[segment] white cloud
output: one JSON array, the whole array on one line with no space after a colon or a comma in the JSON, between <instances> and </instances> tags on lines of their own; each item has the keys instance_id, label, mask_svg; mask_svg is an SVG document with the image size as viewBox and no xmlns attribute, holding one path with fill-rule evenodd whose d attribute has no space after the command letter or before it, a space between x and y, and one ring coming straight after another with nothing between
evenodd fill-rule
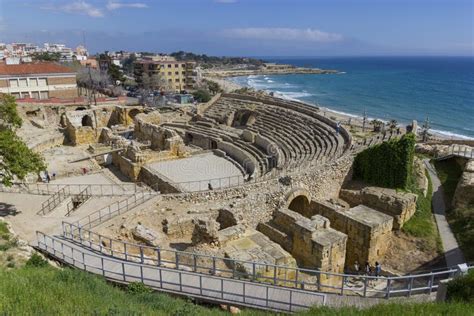
<instances>
[{"instance_id":1,"label":"white cloud","mask_svg":"<svg viewBox=\"0 0 474 316\"><path fill-rule=\"evenodd\" d=\"M71 3L59 6L47 5L49 6L42 6L41 9L47 10L64 12L73 14L77 14L86 15L92 17L103 17L104 15L101 9L94 6L90 4L85 1L73 1Z\"/></svg>"},{"instance_id":2,"label":"white cloud","mask_svg":"<svg viewBox=\"0 0 474 316\"><path fill-rule=\"evenodd\" d=\"M123 8L138 8L136 9L147 8L148 6L148 5L144 3L126 3L113 1L109 1L106 6L107 9L110 10L115 10Z\"/></svg>"},{"instance_id":3,"label":"white cloud","mask_svg":"<svg viewBox=\"0 0 474 316\"><path fill-rule=\"evenodd\" d=\"M342 41L343 37L341 34L324 32L316 29L306 28L308 29L288 28L236 28L224 30L223 35L227 37L236 38L248 39L271 40L299 41L318 42L325 43Z\"/></svg>"}]
</instances>

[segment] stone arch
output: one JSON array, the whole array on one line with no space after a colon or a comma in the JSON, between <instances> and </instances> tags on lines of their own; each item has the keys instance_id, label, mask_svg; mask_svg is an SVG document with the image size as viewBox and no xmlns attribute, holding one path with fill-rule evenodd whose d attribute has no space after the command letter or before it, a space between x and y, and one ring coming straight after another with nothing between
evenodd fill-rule
<instances>
[{"instance_id":1,"label":"stone arch","mask_svg":"<svg viewBox=\"0 0 474 316\"><path fill-rule=\"evenodd\" d=\"M305 189L301 188L295 188L286 194L284 206L289 209L296 212L306 216L310 205L311 200L311 196L309 192Z\"/></svg>"},{"instance_id":2,"label":"stone arch","mask_svg":"<svg viewBox=\"0 0 474 316\"><path fill-rule=\"evenodd\" d=\"M93 127L93 121L91 116L89 115L84 115L81 120L82 127L83 126L88 126Z\"/></svg>"}]
</instances>

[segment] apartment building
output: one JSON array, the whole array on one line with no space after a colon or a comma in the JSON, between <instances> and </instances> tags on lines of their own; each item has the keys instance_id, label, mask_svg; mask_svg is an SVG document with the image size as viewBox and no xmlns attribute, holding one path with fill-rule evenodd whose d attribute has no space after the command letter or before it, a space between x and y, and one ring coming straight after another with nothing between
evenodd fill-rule
<instances>
[{"instance_id":1,"label":"apartment building","mask_svg":"<svg viewBox=\"0 0 474 316\"><path fill-rule=\"evenodd\" d=\"M53 63L39 63L13 64L9 65L5 63L0 63L0 93L10 94L19 99L29 98L40 99L58 98L65 99L78 97L78 91L76 81L76 73L69 68Z\"/></svg>"},{"instance_id":2,"label":"apartment building","mask_svg":"<svg viewBox=\"0 0 474 316\"><path fill-rule=\"evenodd\" d=\"M134 66L135 76L138 83L142 85L142 77L145 72L151 79L155 75L160 75L168 84L168 88L177 92L184 90L191 90L195 88L197 75L195 62L178 61L170 60L140 60L135 62Z\"/></svg>"}]
</instances>

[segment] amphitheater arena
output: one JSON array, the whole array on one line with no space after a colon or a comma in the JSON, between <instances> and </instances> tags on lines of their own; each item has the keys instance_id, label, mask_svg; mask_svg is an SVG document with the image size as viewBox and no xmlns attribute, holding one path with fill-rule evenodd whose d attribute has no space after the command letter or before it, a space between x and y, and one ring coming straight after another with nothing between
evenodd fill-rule
<instances>
[{"instance_id":1,"label":"amphitheater arena","mask_svg":"<svg viewBox=\"0 0 474 316\"><path fill-rule=\"evenodd\" d=\"M34 217L39 235L28 234L27 239L50 254L54 243L95 254L100 253L120 260L223 277L271 283L275 286L303 289L310 292L341 293L378 298L387 296L387 290L398 288L395 281L355 278L350 282L341 275L356 263L383 261L394 226L394 216L363 205L355 206L339 198L342 185L351 177L354 144L349 133L335 122L321 115L317 108L306 104L264 95L218 94L209 103L175 109L154 110L137 107L80 108L63 112L60 120L65 132L65 142L92 151L91 159L104 166L86 175L64 176L47 184L31 184L13 194L27 194L42 208L33 214L25 212L12 219L13 224L17 221L21 231L21 223ZM404 199L407 206L417 201L410 196ZM123 280L127 280L123 267Z\"/></svg>"}]
</instances>

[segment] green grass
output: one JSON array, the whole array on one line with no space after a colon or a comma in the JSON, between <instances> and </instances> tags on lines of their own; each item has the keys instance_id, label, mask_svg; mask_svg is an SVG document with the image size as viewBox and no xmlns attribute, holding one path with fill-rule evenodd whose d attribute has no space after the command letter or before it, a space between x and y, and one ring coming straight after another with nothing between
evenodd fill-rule
<instances>
[{"instance_id":1,"label":"green grass","mask_svg":"<svg viewBox=\"0 0 474 316\"><path fill-rule=\"evenodd\" d=\"M454 194L458 183L463 171L463 167L457 163L455 159L448 159L441 161L434 161L434 165L437 171L438 176L440 180L444 191L446 206L449 211Z\"/></svg>"},{"instance_id":2,"label":"green grass","mask_svg":"<svg viewBox=\"0 0 474 316\"><path fill-rule=\"evenodd\" d=\"M451 203L458 183L463 171L463 167L457 163L455 159L449 159L442 161L438 161L434 163L444 191L447 210L446 211L446 216L450 226L467 261L472 263L474 260L474 205L463 209L453 208Z\"/></svg>"},{"instance_id":3,"label":"green grass","mask_svg":"<svg viewBox=\"0 0 474 316\"><path fill-rule=\"evenodd\" d=\"M338 316L435 316L439 315L466 316L473 314L474 304L470 303L420 303L416 304L400 303L390 303L388 304L381 304L365 309L359 309L351 307L337 309L327 308L329 307L313 309L304 313L300 313L297 315L312 316L321 316L325 315Z\"/></svg>"},{"instance_id":4,"label":"green grass","mask_svg":"<svg viewBox=\"0 0 474 316\"><path fill-rule=\"evenodd\" d=\"M11 315L182 315L186 316L201 315L229 315L215 307L209 307L193 304L192 302L157 293L150 293L137 285L122 288L106 282L103 278L81 271L67 268L62 270L49 267L26 267L9 270L0 269L0 314ZM376 306L363 310L351 307L339 309L327 308L314 308L309 311L297 314L306 316L315 315L372 315L376 316L385 315L467 315L473 310L474 306L457 302L450 304L437 304L433 303L413 304L391 304ZM269 315L274 313L244 309L240 315Z\"/></svg>"},{"instance_id":5,"label":"green grass","mask_svg":"<svg viewBox=\"0 0 474 316\"><path fill-rule=\"evenodd\" d=\"M423 240L422 247L428 251L432 250L438 252L442 251L442 244L432 212L432 195L433 191L432 182L428 172L424 172L428 180L428 189L425 197L421 189L417 188L414 183L415 183L414 179L410 179L409 191L418 195L417 203L417 207L416 211L410 220L405 223L402 229L404 232L412 236L422 238Z\"/></svg>"},{"instance_id":6,"label":"green grass","mask_svg":"<svg viewBox=\"0 0 474 316\"><path fill-rule=\"evenodd\" d=\"M0 252L5 251L17 245L17 241L10 233L8 229L7 224L6 222L0 221Z\"/></svg>"},{"instance_id":7,"label":"green grass","mask_svg":"<svg viewBox=\"0 0 474 316\"><path fill-rule=\"evenodd\" d=\"M61 270L50 267L39 268L35 267L24 267L7 271L0 269L0 310L2 314L19 315L135 315L225 315L218 309L199 306L181 299L174 298L164 294L150 293L130 293L116 286L109 284L102 278L78 270L68 269Z\"/></svg>"}]
</instances>

